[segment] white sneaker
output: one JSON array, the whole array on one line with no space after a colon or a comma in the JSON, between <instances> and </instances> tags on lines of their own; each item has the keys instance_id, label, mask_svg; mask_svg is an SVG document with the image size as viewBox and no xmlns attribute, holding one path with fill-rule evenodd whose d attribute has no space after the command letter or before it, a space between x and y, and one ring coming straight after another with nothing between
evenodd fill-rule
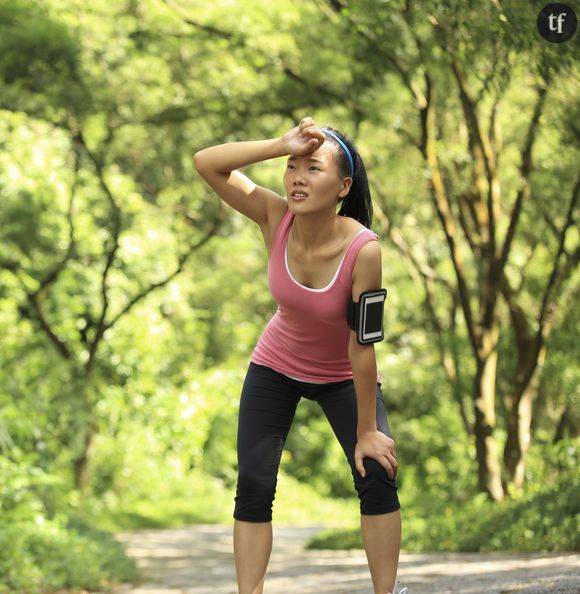
<instances>
[{"instance_id":1,"label":"white sneaker","mask_svg":"<svg viewBox=\"0 0 580 594\"><path fill-rule=\"evenodd\" d=\"M393 592L393 594L408 594L408 589L409 588L405 587L397 591L396 586L395 589Z\"/></svg>"}]
</instances>

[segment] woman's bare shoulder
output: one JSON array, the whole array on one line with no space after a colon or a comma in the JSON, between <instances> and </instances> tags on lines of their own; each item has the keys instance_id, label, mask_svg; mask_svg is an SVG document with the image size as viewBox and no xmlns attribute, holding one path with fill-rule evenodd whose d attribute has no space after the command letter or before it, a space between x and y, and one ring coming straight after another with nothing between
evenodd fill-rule
<instances>
[{"instance_id":1,"label":"woman's bare shoulder","mask_svg":"<svg viewBox=\"0 0 580 594\"><path fill-rule=\"evenodd\" d=\"M281 199L272 203L268 213L268 218L266 224L262 225L261 229L268 255L268 258L271 254L274 237L282 221L288 210L288 204L282 197Z\"/></svg>"},{"instance_id":2,"label":"woman's bare shoulder","mask_svg":"<svg viewBox=\"0 0 580 594\"><path fill-rule=\"evenodd\" d=\"M341 217L344 219L343 224L343 229L345 234L354 237L362 230L367 228L354 218L344 216L346 217Z\"/></svg>"}]
</instances>

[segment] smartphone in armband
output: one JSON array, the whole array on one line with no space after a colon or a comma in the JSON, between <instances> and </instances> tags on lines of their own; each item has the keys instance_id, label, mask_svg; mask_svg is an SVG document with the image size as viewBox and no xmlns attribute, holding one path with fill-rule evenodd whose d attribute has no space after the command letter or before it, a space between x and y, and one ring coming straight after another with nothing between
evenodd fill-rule
<instances>
[{"instance_id":1,"label":"smartphone in armband","mask_svg":"<svg viewBox=\"0 0 580 594\"><path fill-rule=\"evenodd\" d=\"M351 296L347 312L347 321L350 328L355 331L357 335L357 339L360 344L367 344L379 342L384 339L384 329L383 325L384 311L384 306L387 295L387 289L367 291L362 293L358 302L354 302Z\"/></svg>"}]
</instances>

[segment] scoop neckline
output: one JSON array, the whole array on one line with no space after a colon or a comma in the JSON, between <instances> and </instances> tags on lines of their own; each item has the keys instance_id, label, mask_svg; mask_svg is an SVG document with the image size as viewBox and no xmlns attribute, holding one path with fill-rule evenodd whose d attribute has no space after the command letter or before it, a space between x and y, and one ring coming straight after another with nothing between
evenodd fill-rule
<instances>
[{"instance_id":1,"label":"scoop neckline","mask_svg":"<svg viewBox=\"0 0 580 594\"><path fill-rule=\"evenodd\" d=\"M326 286L321 288L311 288L304 285L295 279L290 270L288 260L288 242L289 234L292 226L291 223L288 227L288 231L285 238L284 251L284 255L286 271L293 282L299 287L310 292L319 293L325 292L331 289L334 285L340 274L344 261L356 238L368 229L364 228L360 229L356 235L352 239L348 245L332 278Z\"/></svg>"}]
</instances>

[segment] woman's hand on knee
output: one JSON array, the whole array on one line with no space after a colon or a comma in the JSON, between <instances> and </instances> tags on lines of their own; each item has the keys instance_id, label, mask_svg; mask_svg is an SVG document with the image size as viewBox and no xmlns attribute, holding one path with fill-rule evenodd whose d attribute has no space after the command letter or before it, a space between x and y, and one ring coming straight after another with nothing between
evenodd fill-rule
<instances>
[{"instance_id":1,"label":"woman's hand on knee","mask_svg":"<svg viewBox=\"0 0 580 594\"><path fill-rule=\"evenodd\" d=\"M355 449L354 459L356 469L364 479L366 473L363 462L365 457L372 458L381 464L387 472L390 478L395 479L397 474L397 470L398 466L396 458L396 449L394 440L378 430L376 431L369 431L359 436Z\"/></svg>"}]
</instances>

